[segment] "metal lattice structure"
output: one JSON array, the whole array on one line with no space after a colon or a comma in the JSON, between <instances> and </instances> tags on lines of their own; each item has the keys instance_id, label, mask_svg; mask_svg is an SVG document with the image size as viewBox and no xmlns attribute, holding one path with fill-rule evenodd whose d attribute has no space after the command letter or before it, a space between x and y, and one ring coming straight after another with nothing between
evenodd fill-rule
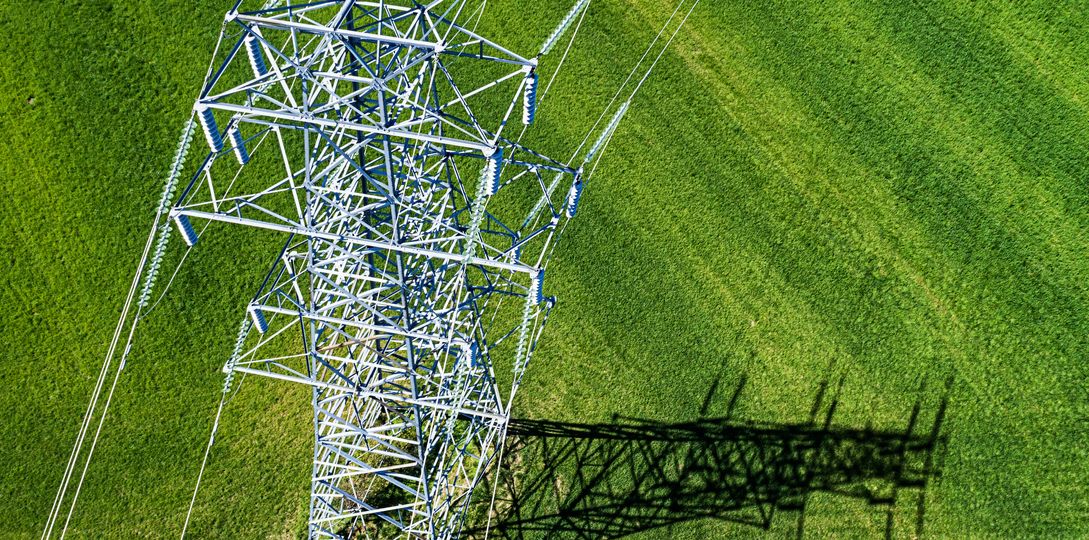
<instances>
[{"instance_id":1,"label":"metal lattice structure","mask_svg":"<svg viewBox=\"0 0 1089 540\"><path fill-rule=\"evenodd\" d=\"M197 226L209 220L278 231L287 236L282 250L250 304L235 352L225 367L228 389L236 372L262 376L312 386L314 444L309 526L311 538L379 537L450 538L460 530L474 489L497 456L511 412L511 402L554 300L544 295L544 271L559 226L574 215L581 190L581 169L530 150L504 135L513 123L531 124L536 109L537 59L521 57L456 22L472 10L461 0L374 2L345 0L265 6L252 12L236 8L227 15L210 76L200 94L186 136L201 128L211 150L176 201L169 185L163 201L188 246L197 242ZM586 1L578 3L549 40L545 52ZM185 139L178 151L183 160L189 144Z\"/></svg>"}]
</instances>

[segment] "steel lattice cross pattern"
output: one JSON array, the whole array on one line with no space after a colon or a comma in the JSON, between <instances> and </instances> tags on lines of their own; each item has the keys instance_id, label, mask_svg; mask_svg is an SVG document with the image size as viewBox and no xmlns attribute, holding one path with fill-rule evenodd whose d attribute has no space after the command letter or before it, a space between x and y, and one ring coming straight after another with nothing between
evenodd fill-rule
<instances>
[{"instance_id":1,"label":"steel lattice cross pattern","mask_svg":"<svg viewBox=\"0 0 1089 540\"><path fill-rule=\"evenodd\" d=\"M523 147L503 134L534 119L537 59L524 58L458 24L466 2L443 1L431 3L326 1L228 13L210 76L193 111L211 150L169 211L188 245L197 242L196 224L214 221L284 232L283 248L250 304L238 346L224 371L265 376L312 386L315 434L309 528L311 538L339 538L357 534L444 538L457 534L475 489L502 445L513 396L553 300L544 296L544 269L558 228L575 213L581 170Z\"/></svg>"}]
</instances>

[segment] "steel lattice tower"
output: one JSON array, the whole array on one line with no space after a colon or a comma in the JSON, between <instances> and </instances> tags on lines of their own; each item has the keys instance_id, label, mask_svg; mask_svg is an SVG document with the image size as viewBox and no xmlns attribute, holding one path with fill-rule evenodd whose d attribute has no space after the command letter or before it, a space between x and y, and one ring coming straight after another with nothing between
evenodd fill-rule
<instances>
[{"instance_id":1,"label":"steel lattice tower","mask_svg":"<svg viewBox=\"0 0 1089 540\"><path fill-rule=\"evenodd\" d=\"M228 385L236 372L264 376L312 386L314 445L309 530L311 538L377 537L450 538L459 532L474 490L502 444L513 397L553 301L543 295L544 269L559 227L574 214L581 190L581 169L539 154L504 136L508 122L531 124L536 107L537 59L520 56L458 24L469 10L464 0L374 2L330 0L228 12L210 76L201 92L186 134L202 129L211 150L176 200L168 186L169 214L189 246L197 242L196 227L210 220L279 231L286 235L285 246L250 304L234 353L224 368Z\"/></svg>"}]
</instances>

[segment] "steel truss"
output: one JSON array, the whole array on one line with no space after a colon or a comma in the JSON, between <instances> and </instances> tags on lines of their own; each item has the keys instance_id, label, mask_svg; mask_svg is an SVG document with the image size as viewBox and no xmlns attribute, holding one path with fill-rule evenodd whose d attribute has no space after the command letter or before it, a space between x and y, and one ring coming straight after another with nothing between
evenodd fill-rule
<instances>
[{"instance_id":1,"label":"steel truss","mask_svg":"<svg viewBox=\"0 0 1089 540\"><path fill-rule=\"evenodd\" d=\"M581 188L581 170L533 151L503 136L510 118L533 122L537 89L536 58L524 58L456 23L471 10L463 0L372 2L346 0L290 4L228 12L211 74L193 110L212 150L169 211L187 244L197 243L194 221L225 222L288 233L283 248L251 303L237 350L224 367L228 379L243 372L312 386L315 437L309 520L310 538L385 537L451 538L461 530L474 489L496 459L511 412L511 403L554 300L543 295L545 267L559 226L573 215Z\"/></svg>"}]
</instances>

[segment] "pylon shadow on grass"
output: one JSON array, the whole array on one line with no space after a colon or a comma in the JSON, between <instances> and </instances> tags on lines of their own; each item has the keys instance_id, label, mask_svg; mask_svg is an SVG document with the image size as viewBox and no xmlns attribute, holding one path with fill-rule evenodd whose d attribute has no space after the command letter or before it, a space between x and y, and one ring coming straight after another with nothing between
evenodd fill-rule
<instances>
[{"instance_id":1,"label":"pylon shadow on grass","mask_svg":"<svg viewBox=\"0 0 1089 540\"><path fill-rule=\"evenodd\" d=\"M886 511L885 536L893 535L894 509L912 492L916 497L914 535L922 535L925 491L930 480L940 476L946 437L941 432L950 381L927 427L920 428L923 394L922 390L901 431L883 431L832 426L839 397L823 404L828 385L822 382L807 422L794 424L747 422L731 418L745 381L734 392L726 416L679 423L664 423L617 416L612 423L586 424L533 420L514 420L510 423L507 456L501 470L489 538L619 538L644 531L698 519L724 520L766 529L771 527L777 513L791 513L797 520L797 536L803 536L806 504L810 494L821 492L859 499ZM701 414L706 415L717 385L712 385ZM466 531L469 538L483 538L484 527Z\"/></svg>"}]
</instances>

